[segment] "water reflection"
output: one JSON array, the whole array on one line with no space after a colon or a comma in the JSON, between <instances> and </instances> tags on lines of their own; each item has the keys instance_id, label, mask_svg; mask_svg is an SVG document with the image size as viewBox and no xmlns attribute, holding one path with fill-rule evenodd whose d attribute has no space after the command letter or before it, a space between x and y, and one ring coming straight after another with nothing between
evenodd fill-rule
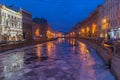
<instances>
[{"instance_id":1,"label":"water reflection","mask_svg":"<svg viewBox=\"0 0 120 80\"><path fill-rule=\"evenodd\" d=\"M92 48L88 48L87 45L74 39L69 39L63 40L61 37L61 39L54 41L49 42L42 44L37 45L30 47L26 48L28 49L23 49L24 52L17 52L11 53L5 56L2 56L0 63L1 64L0 67L3 66L2 76L3 74L5 78L4 80L38 80L38 78L41 80L48 80L48 76L53 77L53 79L58 80L59 77L61 79L59 80L63 80L63 78L65 78L64 80L73 80L74 77L74 80L115 80L114 77L109 70L105 70L103 66L99 67L99 65L104 65L104 64L96 53L91 51ZM55 74L56 76L57 74L58 78L54 77ZM71 78L71 73L72 75L73 78ZM63 75L69 75L67 76L63 77L65 76ZM21 75L20 77L17 75ZM1 80L1 78L0 76L0 80ZM23 62L24 60L24 64ZM1 72L0 75L1 76ZM97 68L98 67L100 68ZM62 75L64 76L61 76ZM67 78L68 77L70 78Z\"/></svg>"},{"instance_id":2,"label":"water reflection","mask_svg":"<svg viewBox=\"0 0 120 80\"><path fill-rule=\"evenodd\" d=\"M3 72L3 76L4 74L5 79L7 79L13 76L13 75L16 76L14 75L18 76L17 75L16 73L24 67L24 52L15 52L13 53L7 54L7 55L3 57L5 58L2 58Z\"/></svg>"},{"instance_id":3,"label":"water reflection","mask_svg":"<svg viewBox=\"0 0 120 80\"><path fill-rule=\"evenodd\" d=\"M69 39L67 40L70 45L75 46L76 44L76 40L74 39Z\"/></svg>"},{"instance_id":4,"label":"water reflection","mask_svg":"<svg viewBox=\"0 0 120 80\"><path fill-rule=\"evenodd\" d=\"M87 48L86 44L82 43L83 42L78 42L79 48L80 53L79 51L80 55L80 60L84 62L82 64L81 67L82 71L83 69L82 73L85 72L85 75L90 75L88 76L92 78L92 80L96 80L97 79L93 76L96 76L94 70L93 66L96 64L94 59L90 53L90 52Z\"/></svg>"},{"instance_id":5,"label":"water reflection","mask_svg":"<svg viewBox=\"0 0 120 80\"><path fill-rule=\"evenodd\" d=\"M63 42L63 39L62 38L58 38L58 42L59 44Z\"/></svg>"},{"instance_id":6,"label":"water reflection","mask_svg":"<svg viewBox=\"0 0 120 80\"><path fill-rule=\"evenodd\" d=\"M80 54L85 54L90 51L87 50L87 49L85 44L81 42L78 42L79 50L80 50Z\"/></svg>"},{"instance_id":7,"label":"water reflection","mask_svg":"<svg viewBox=\"0 0 120 80\"><path fill-rule=\"evenodd\" d=\"M37 57L38 57L38 61L40 61L41 55L41 47L42 49L41 45L36 45L36 51L35 49L36 53Z\"/></svg>"},{"instance_id":8,"label":"water reflection","mask_svg":"<svg viewBox=\"0 0 120 80\"><path fill-rule=\"evenodd\" d=\"M67 41L71 46L72 47L71 50L72 54L76 53L77 43L78 42L74 39L67 39Z\"/></svg>"},{"instance_id":9,"label":"water reflection","mask_svg":"<svg viewBox=\"0 0 120 80\"><path fill-rule=\"evenodd\" d=\"M53 54L56 47L54 42L49 42L45 45L47 45L47 54L50 59L52 55L55 55Z\"/></svg>"}]
</instances>

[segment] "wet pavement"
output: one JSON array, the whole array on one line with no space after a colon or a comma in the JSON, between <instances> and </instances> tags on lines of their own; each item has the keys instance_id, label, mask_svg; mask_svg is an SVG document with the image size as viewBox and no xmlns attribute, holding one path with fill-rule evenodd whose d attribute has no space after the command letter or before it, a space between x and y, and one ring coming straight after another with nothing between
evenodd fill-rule
<instances>
[{"instance_id":1,"label":"wet pavement","mask_svg":"<svg viewBox=\"0 0 120 80\"><path fill-rule=\"evenodd\" d=\"M64 38L63 38L55 41L49 42L43 44L39 44L34 46L26 47L13 51L5 53L4 52L1 56L0 54L0 80L115 80L115 78L114 76L109 69L104 63L103 61L98 55L96 51L85 44L81 42L77 41L73 39L68 40L64 40Z\"/></svg>"}]
</instances>

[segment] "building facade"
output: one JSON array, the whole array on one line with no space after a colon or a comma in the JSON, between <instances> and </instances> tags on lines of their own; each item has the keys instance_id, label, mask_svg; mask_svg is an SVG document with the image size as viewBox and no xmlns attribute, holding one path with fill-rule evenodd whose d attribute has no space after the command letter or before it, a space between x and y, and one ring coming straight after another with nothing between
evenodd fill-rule
<instances>
[{"instance_id":1,"label":"building facade","mask_svg":"<svg viewBox=\"0 0 120 80\"><path fill-rule=\"evenodd\" d=\"M51 25L47 25L47 26L33 22L32 25L32 35L34 40L45 39L49 39L57 37L62 37L62 33L60 32L56 32L49 26Z\"/></svg>"},{"instance_id":2,"label":"building facade","mask_svg":"<svg viewBox=\"0 0 120 80\"><path fill-rule=\"evenodd\" d=\"M99 18L99 12L98 14L99 10L98 12L99 8L98 6L94 12L91 12L93 13L89 15L89 17L84 20L85 21L80 22L76 25L75 26L72 30L69 35L73 37L79 37L77 36L86 37L93 37L94 38L99 36L99 25L98 24L99 20L98 22Z\"/></svg>"},{"instance_id":3,"label":"building facade","mask_svg":"<svg viewBox=\"0 0 120 80\"><path fill-rule=\"evenodd\" d=\"M23 39L23 35L22 24L22 17L21 13L13 10L9 8L4 5L0 5L0 42L3 41L18 41Z\"/></svg>"},{"instance_id":4,"label":"building facade","mask_svg":"<svg viewBox=\"0 0 120 80\"><path fill-rule=\"evenodd\" d=\"M42 31L42 25L38 24L33 22L32 25L32 36L34 40L38 39L42 39L43 36Z\"/></svg>"},{"instance_id":5,"label":"building facade","mask_svg":"<svg viewBox=\"0 0 120 80\"><path fill-rule=\"evenodd\" d=\"M106 39L120 39L120 13L119 15L120 9L120 0L107 0L103 3L105 4L102 4L99 10L99 18L100 16L99 21L101 23L99 23L101 27L100 32L101 30L100 37L104 37Z\"/></svg>"},{"instance_id":6,"label":"building facade","mask_svg":"<svg viewBox=\"0 0 120 80\"><path fill-rule=\"evenodd\" d=\"M46 19L42 18L33 18L33 22L41 26L40 29L41 27L40 31L42 38L43 39L47 39L47 35L48 27L48 23Z\"/></svg>"},{"instance_id":7,"label":"building facade","mask_svg":"<svg viewBox=\"0 0 120 80\"><path fill-rule=\"evenodd\" d=\"M53 30L49 24L47 26L47 34L46 35L48 39L49 39L57 37L56 35L57 33Z\"/></svg>"},{"instance_id":8,"label":"building facade","mask_svg":"<svg viewBox=\"0 0 120 80\"><path fill-rule=\"evenodd\" d=\"M74 31L76 34L76 31L78 35L84 37L98 37L106 39L104 40L113 39L120 39L120 0L105 0L105 2L101 5L94 11L93 12L92 14L82 22L76 25L72 30L72 32L70 32L71 36Z\"/></svg>"},{"instance_id":9,"label":"building facade","mask_svg":"<svg viewBox=\"0 0 120 80\"><path fill-rule=\"evenodd\" d=\"M51 27L47 20L43 18L35 18L34 17L33 22L40 25L41 26L39 32L40 30L40 35L42 39L48 39L55 38L56 37L56 33Z\"/></svg>"},{"instance_id":10,"label":"building facade","mask_svg":"<svg viewBox=\"0 0 120 80\"><path fill-rule=\"evenodd\" d=\"M22 15L22 19L23 23L22 22L23 28L23 37L25 40L29 40L32 39L32 17L31 13L25 10L21 9L20 10L20 11Z\"/></svg>"}]
</instances>

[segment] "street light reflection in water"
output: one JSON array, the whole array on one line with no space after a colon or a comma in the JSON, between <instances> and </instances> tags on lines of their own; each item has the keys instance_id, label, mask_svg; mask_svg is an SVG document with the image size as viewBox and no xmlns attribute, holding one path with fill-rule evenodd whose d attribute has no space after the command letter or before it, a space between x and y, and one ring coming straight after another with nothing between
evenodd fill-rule
<instances>
[{"instance_id":1,"label":"street light reflection in water","mask_svg":"<svg viewBox=\"0 0 120 80\"><path fill-rule=\"evenodd\" d=\"M84 63L81 63L81 69L85 71L84 72L88 75L91 76L95 76L95 72L94 71L93 65L97 64L95 62L95 61L90 53L90 52L87 47L86 44L82 43L83 42L78 42L79 48L80 53L79 51L79 53L83 56L80 56L80 61L84 61ZM97 78L93 77L92 80L97 80L95 79Z\"/></svg>"},{"instance_id":2,"label":"street light reflection in water","mask_svg":"<svg viewBox=\"0 0 120 80\"><path fill-rule=\"evenodd\" d=\"M38 57L38 61L40 61L41 55L41 46L40 45L36 45L36 51L35 49L36 53L37 57Z\"/></svg>"},{"instance_id":3,"label":"street light reflection in water","mask_svg":"<svg viewBox=\"0 0 120 80\"><path fill-rule=\"evenodd\" d=\"M45 45L47 45L47 52L48 58L51 58L52 55L55 55L53 54L56 47L55 48L55 43L53 42L49 42Z\"/></svg>"}]
</instances>

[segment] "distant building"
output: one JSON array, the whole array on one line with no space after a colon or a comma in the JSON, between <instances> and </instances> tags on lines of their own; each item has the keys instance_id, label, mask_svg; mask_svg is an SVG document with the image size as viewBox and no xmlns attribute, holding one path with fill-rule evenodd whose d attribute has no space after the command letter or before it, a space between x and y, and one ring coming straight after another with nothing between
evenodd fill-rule
<instances>
[{"instance_id":1,"label":"distant building","mask_svg":"<svg viewBox=\"0 0 120 80\"><path fill-rule=\"evenodd\" d=\"M22 22L23 28L23 37L25 40L29 40L32 39L32 14L25 10L21 9L20 10L20 11L22 15L22 19L23 23Z\"/></svg>"},{"instance_id":2,"label":"distant building","mask_svg":"<svg viewBox=\"0 0 120 80\"><path fill-rule=\"evenodd\" d=\"M40 24L46 26L48 25L48 24L47 20L43 18L33 18L33 22L38 23L36 24Z\"/></svg>"},{"instance_id":3,"label":"distant building","mask_svg":"<svg viewBox=\"0 0 120 80\"><path fill-rule=\"evenodd\" d=\"M55 32L55 36L56 38L60 38L64 37L62 32Z\"/></svg>"},{"instance_id":4,"label":"distant building","mask_svg":"<svg viewBox=\"0 0 120 80\"><path fill-rule=\"evenodd\" d=\"M47 34L48 28L49 27L48 24L47 20L43 18L33 18L33 22L39 25L41 25L40 29L40 33L41 33L43 39L46 39L47 38Z\"/></svg>"},{"instance_id":5,"label":"distant building","mask_svg":"<svg viewBox=\"0 0 120 80\"><path fill-rule=\"evenodd\" d=\"M42 39L48 39L55 38L56 35L55 32L51 27L46 19L42 18L35 18L34 17L33 22L40 25L40 29L39 32L40 30L40 35Z\"/></svg>"},{"instance_id":6,"label":"distant building","mask_svg":"<svg viewBox=\"0 0 120 80\"><path fill-rule=\"evenodd\" d=\"M56 34L56 32L52 29L50 25L48 24L47 30L47 34L46 35L48 39L55 38L56 36L55 32Z\"/></svg>"},{"instance_id":7,"label":"distant building","mask_svg":"<svg viewBox=\"0 0 120 80\"><path fill-rule=\"evenodd\" d=\"M39 39L41 39L43 36L41 32L42 30L41 31L42 25L38 24L33 22L32 25L32 36L34 40Z\"/></svg>"},{"instance_id":8,"label":"distant building","mask_svg":"<svg viewBox=\"0 0 120 80\"><path fill-rule=\"evenodd\" d=\"M94 38L99 36L99 25L98 24L99 20L98 22L99 18L99 7L98 7L94 10L95 11L91 13L88 17L88 19L87 17L84 21L80 22L74 26L72 30L67 34L67 36L74 37L79 37L77 36L86 37L93 37Z\"/></svg>"},{"instance_id":9,"label":"distant building","mask_svg":"<svg viewBox=\"0 0 120 80\"><path fill-rule=\"evenodd\" d=\"M16 11L10 8L5 6L6 5L0 5L0 42L3 41L18 41L23 39L23 35L22 24L22 14L18 11Z\"/></svg>"},{"instance_id":10,"label":"distant building","mask_svg":"<svg viewBox=\"0 0 120 80\"><path fill-rule=\"evenodd\" d=\"M99 5L89 16L83 23L85 25L82 26L81 33L79 34L83 34L87 37L91 37L96 38L94 37L99 37L99 25L98 24L99 20L98 22L99 18Z\"/></svg>"}]
</instances>

